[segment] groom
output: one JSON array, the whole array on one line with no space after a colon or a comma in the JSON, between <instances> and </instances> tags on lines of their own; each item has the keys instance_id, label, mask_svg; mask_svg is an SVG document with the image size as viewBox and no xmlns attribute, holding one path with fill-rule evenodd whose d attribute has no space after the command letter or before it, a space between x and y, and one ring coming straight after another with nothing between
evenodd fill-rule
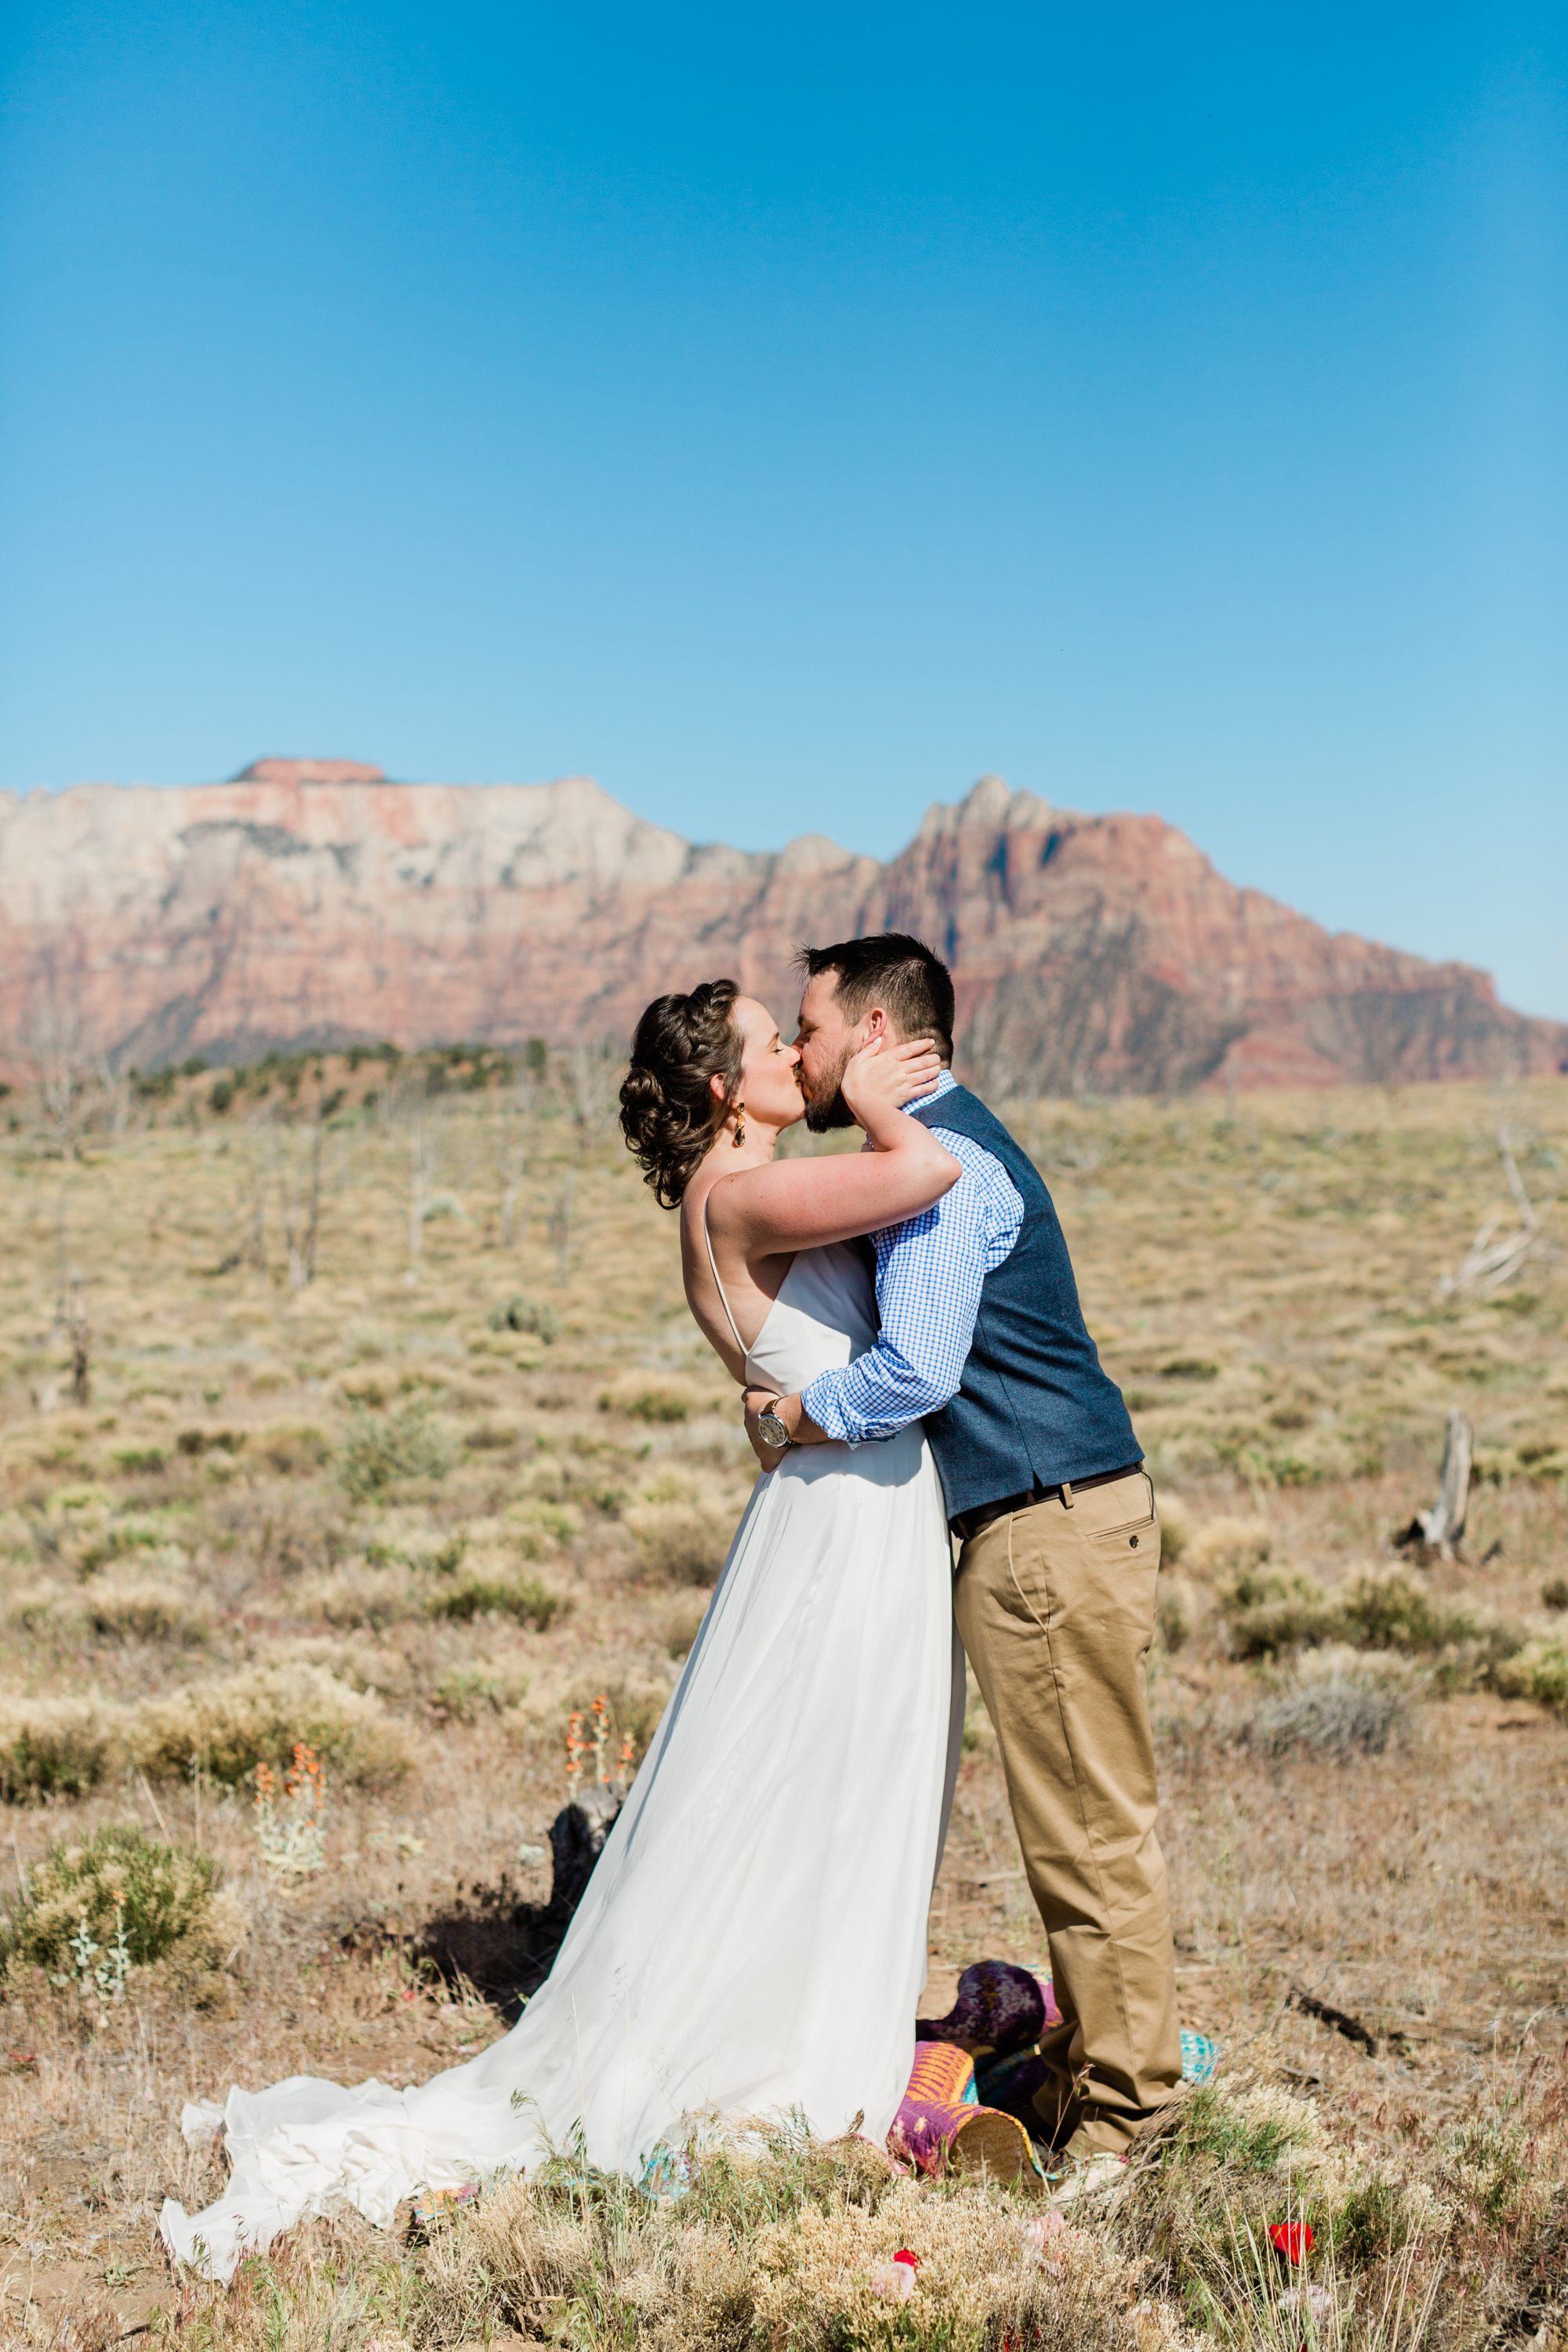
<instances>
[{"instance_id":1,"label":"groom","mask_svg":"<svg viewBox=\"0 0 1568 2352\"><path fill-rule=\"evenodd\" d=\"M921 1418L942 1479L957 1553L954 1614L997 1735L1029 1883L1048 1937L1060 2024L1042 2041L1043 2074L1020 2113L1073 2180L1123 2154L1171 2101L1182 2074L1165 1866L1155 1835L1157 1785L1145 1685L1161 1546L1152 1491L1121 1393L1103 1371L1083 1320L1065 1238L1038 1171L999 1121L944 1068L934 1093L909 1108L963 1163L963 1175L939 1204L900 1227L874 1234L880 1334L869 1351L784 1400L748 1391L747 1428L764 1464L781 1458L759 1439L756 1416L771 1403L795 1443L876 1441ZM950 1066L954 996L947 967L914 937L889 933L800 952L799 1076L814 1131L854 1124L839 1088L847 1059L872 1037L933 1038Z\"/></svg>"}]
</instances>

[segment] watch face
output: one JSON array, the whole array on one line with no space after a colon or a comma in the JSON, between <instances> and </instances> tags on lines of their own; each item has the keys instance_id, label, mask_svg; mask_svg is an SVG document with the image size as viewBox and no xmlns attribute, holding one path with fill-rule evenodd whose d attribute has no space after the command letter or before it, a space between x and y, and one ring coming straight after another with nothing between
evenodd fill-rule
<instances>
[{"instance_id":1,"label":"watch face","mask_svg":"<svg viewBox=\"0 0 1568 2352\"><path fill-rule=\"evenodd\" d=\"M781 1446L788 1444L788 1433L785 1425L778 1415L770 1411L759 1416L758 1428L765 1442L773 1446Z\"/></svg>"}]
</instances>

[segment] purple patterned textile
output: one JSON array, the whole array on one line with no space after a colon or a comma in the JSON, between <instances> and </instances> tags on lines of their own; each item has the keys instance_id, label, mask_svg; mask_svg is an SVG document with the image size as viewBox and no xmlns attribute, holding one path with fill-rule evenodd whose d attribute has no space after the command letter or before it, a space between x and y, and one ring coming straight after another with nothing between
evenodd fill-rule
<instances>
[{"instance_id":1,"label":"purple patterned textile","mask_svg":"<svg viewBox=\"0 0 1568 2352\"><path fill-rule=\"evenodd\" d=\"M1003 2054L1032 2046L1049 2025L1060 2021L1049 1982L1019 1965L987 1959L973 1964L961 1975L954 2006L942 2020L916 2021L917 2042L945 2042L972 2053Z\"/></svg>"},{"instance_id":2,"label":"purple patterned textile","mask_svg":"<svg viewBox=\"0 0 1568 2352\"><path fill-rule=\"evenodd\" d=\"M891 2156L932 2174L949 2166L964 2172L983 2172L994 2179L1014 2180L1031 2158L1027 2133L1015 2117L976 2104L973 2059L956 2045L925 2040L918 2042L910 2084L887 2138Z\"/></svg>"}]
</instances>

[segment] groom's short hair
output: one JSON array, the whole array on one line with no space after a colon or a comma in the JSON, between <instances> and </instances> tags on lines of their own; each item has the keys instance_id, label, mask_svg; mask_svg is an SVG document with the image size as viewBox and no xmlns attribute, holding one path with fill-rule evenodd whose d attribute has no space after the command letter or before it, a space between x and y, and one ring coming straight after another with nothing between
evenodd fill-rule
<instances>
[{"instance_id":1,"label":"groom's short hair","mask_svg":"<svg viewBox=\"0 0 1568 2352\"><path fill-rule=\"evenodd\" d=\"M943 1061L951 1064L953 1052L954 990L948 968L925 943L909 934L885 932L819 949L802 945L794 961L806 982L827 971L837 975L837 1002L849 1022L858 1020L874 1004L881 1004L904 1038L931 1037Z\"/></svg>"}]
</instances>

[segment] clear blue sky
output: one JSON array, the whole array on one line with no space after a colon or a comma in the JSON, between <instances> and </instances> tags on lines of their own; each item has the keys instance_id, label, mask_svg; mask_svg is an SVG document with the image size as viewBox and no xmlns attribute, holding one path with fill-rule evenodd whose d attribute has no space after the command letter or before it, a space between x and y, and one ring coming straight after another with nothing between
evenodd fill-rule
<instances>
[{"instance_id":1,"label":"clear blue sky","mask_svg":"<svg viewBox=\"0 0 1568 2352\"><path fill-rule=\"evenodd\" d=\"M640 812L693 835L761 847L811 829L883 853L988 768L1069 807L1154 809L1189 831L1226 870L1340 926L1492 967L1510 1002L1568 1016L1568 20L1558 0L1451 6L689 6L404 5L401 0L13 1L1 32L0 786L212 778L266 751L358 755L401 775L479 781L587 772Z\"/></svg>"}]
</instances>

